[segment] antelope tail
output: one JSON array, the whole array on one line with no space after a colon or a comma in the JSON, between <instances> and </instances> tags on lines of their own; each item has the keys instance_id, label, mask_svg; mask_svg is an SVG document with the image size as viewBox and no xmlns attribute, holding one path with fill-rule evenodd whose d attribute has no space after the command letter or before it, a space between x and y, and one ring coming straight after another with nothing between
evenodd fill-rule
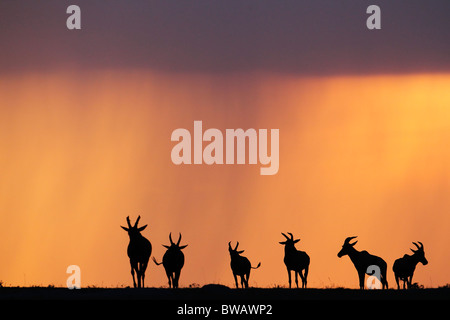
<instances>
[{"instance_id":1,"label":"antelope tail","mask_svg":"<svg viewBox=\"0 0 450 320\"><path fill-rule=\"evenodd\" d=\"M257 269L261 266L261 262L260 261L256 267L250 267L253 269Z\"/></svg>"},{"instance_id":2,"label":"antelope tail","mask_svg":"<svg viewBox=\"0 0 450 320\"><path fill-rule=\"evenodd\" d=\"M156 265L161 265L162 263L163 262L159 263L158 263L155 257L152 257L152 259Z\"/></svg>"}]
</instances>

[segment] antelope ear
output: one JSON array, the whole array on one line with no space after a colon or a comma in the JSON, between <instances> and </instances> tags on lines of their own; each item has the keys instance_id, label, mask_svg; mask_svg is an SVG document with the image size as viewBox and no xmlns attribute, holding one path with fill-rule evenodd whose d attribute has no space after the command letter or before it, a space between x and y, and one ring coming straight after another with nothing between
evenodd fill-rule
<instances>
[{"instance_id":1,"label":"antelope ear","mask_svg":"<svg viewBox=\"0 0 450 320\"><path fill-rule=\"evenodd\" d=\"M138 231L142 231L148 226L146 225L143 226L139 228L138 227Z\"/></svg>"},{"instance_id":2,"label":"antelope ear","mask_svg":"<svg viewBox=\"0 0 450 320\"><path fill-rule=\"evenodd\" d=\"M240 250L242 251L237 251L238 254L240 254L244 252L246 250Z\"/></svg>"},{"instance_id":3,"label":"antelope ear","mask_svg":"<svg viewBox=\"0 0 450 320\"><path fill-rule=\"evenodd\" d=\"M166 245L161 245L167 249L171 248L170 247Z\"/></svg>"},{"instance_id":4,"label":"antelope ear","mask_svg":"<svg viewBox=\"0 0 450 320\"><path fill-rule=\"evenodd\" d=\"M294 239L294 244L300 241L300 239L296 239L295 241Z\"/></svg>"},{"instance_id":5,"label":"antelope ear","mask_svg":"<svg viewBox=\"0 0 450 320\"><path fill-rule=\"evenodd\" d=\"M130 230L128 228L121 226L121 228L128 232Z\"/></svg>"},{"instance_id":6,"label":"antelope ear","mask_svg":"<svg viewBox=\"0 0 450 320\"><path fill-rule=\"evenodd\" d=\"M284 242L279 242L280 244L285 245L286 243L286 241L282 241Z\"/></svg>"},{"instance_id":7,"label":"antelope ear","mask_svg":"<svg viewBox=\"0 0 450 320\"><path fill-rule=\"evenodd\" d=\"M182 249L186 248L188 245L183 245L185 246L181 246L178 248Z\"/></svg>"}]
</instances>

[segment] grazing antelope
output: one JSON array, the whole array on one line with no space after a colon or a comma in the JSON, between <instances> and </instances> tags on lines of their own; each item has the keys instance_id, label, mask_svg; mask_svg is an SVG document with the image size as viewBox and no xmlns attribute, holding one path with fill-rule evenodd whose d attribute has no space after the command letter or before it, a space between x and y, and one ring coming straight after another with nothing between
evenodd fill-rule
<instances>
[{"instance_id":1,"label":"grazing antelope","mask_svg":"<svg viewBox=\"0 0 450 320\"><path fill-rule=\"evenodd\" d=\"M289 288L291 288L291 271L294 271L295 277L295 281L298 289L298 275L300 275L302 282L302 288L307 288L307 279L310 261L310 258L306 252L297 250L295 247L295 243L299 242L301 239L293 239L293 234L288 232L289 237L283 233L281 233L287 240L279 243L285 246L285 251L284 262L286 266L288 274Z\"/></svg>"},{"instance_id":2,"label":"grazing antelope","mask_svg":"<svg viewBox=\"0 0 450 320\"><path fill-rule=\"evenodd\" d=\"M417 249L417 250L410 249L413 253L413 255L409 255L405 254L403 257L396 260L393 265L393 269L398 289L400 289L399 280L403 280L403 289L405 289L405 283L409 289L411 288L412 280L416 266L420 261L424 265L429 264L425 256L423 245L421 242L417 242L421 245L419 246L417 243L413 242Z\"/></svg>"},{"instance_id":3,"label":"grazing antelope","mask_svg":"<svg viewBox=\"0 0 450 320\"><path fill-rule=\"evenodd\" d=\"M358 251L353 247L358 241L351 243L349 242L353 239L357 237L355 236L351 237L347 237L345 240L341 250L339 251L338 256L340 258L345 255L348 255L357 270L358 273L360 289L364 289L364 285L365 275L368 271L368 267L373 265L378 267L380 270L380 275L381 279L378 279L381 281L383 289L388 288L387 277L386 279L387 266L386 262L382 258L370 254L366 251Z\"/></svg>"},{"instance_id":4,"label":"grazing antelope","mask_svg":"<svg viewBox=\"0 0 450 320\"><path fill-rule=\"evenodd\" d=\"M235 280L236 288L239 288L237 278L239 275L241 279L241 284L242 288L248 288L248 283L251 269L256 269L260 267L261 263L258 263L257 267L252 267L250 262L247 258L240 255L245 250L237 251L239 243L238 241L234 249L232 249L231 244L231 240L228 244L228 249L230 254L231 260L230 264L233 274Z\"/></svg>"},{"instance_id":5,"label":"grazing antelope","mask_svg":"<svg viewBox=\"0 0 450 320\"><path fill-rule=\"evenodd\" d=\"M144 283L145 273L147 267L148 261L152 251L152 246L148 239L141 235L141 231L142 231L148 226L146 225L138 228L138 223L140 219L139 215L133 227L128 216L127 219L128 228L121 226L124 230L128 232L130 240L127 250L127 254L130 260L131 269L131 273L133 278L133 283L134 287L144 287ZM135 271L137 275L137 286L135 279Z\"/></svg>"},{"instance_id":6,"label":"grazing antelope","mask_svg":"<svg viewBox=\"0 0 450 320\"><path fill-rule=\"evenodd\" d=\"M162 263L168 278L169 288L178 288L178 283L181 271L184 265L185 260L183 252L181 250L187 247L188 245L180 246L181 238L181 233L179 234L179 238L176 244L172 241L171 234L169 234L170 246L163 245L167 250L164 255L161 263L158 263L156 259L153 256L153 260L156 265L161 265Z\"/></svg>"}]
</instances>

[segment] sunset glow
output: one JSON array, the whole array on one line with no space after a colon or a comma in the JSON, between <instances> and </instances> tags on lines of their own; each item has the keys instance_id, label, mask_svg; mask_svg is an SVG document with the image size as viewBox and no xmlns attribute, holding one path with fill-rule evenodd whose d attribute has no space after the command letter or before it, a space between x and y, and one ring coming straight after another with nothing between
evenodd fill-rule
<instances>
[{"instance_id":1,"label":"sunset glow","mask_svg":"<svg viewBox=\"0 0 450 320\"><path fill-rule=\"evenodd\" d=\"M67 265L75 264L81 267L81 284L112 287L132 285L127 254L128 236L121 228L128 214L133 221L140 213L142 225L149 224L143 234L153 245L152 255L161 261L170 234L182 232L186 262L179 285L218 283L233 286L233 279L229 264L228 241L240 241L240 248L255 266L260 261L262 267L251 272L250 286L267 287L287 285L287 275L283 261L282 232L292 232L300 241L296 246L311 256L308 287L358 287L357 275L348 257L338 259L337 255L346 236L358 236L357 248L383 257L388 264L388 282L392 289L395 284L392 268L393 261L409 252L413 241L422 241L429 264L417 266L414 281L431 288L450 283L447 267L449 259L450 195L450 74L421 74L311 77L252 72L221 75L185 73L175 74L120 69L107 71L19 73L0 75L0 223L2 227L0 278L4 285L19 286L45 285L65 286ZM272 176L260 176L259 165L174 165L171 160L171 132L178 127L193 130L194 120L202 120L205 128L279 129L280 152L278 173ZM152 287L167 286L164 270L150 261L145 284Z\"/></svg>"}]
</instances>

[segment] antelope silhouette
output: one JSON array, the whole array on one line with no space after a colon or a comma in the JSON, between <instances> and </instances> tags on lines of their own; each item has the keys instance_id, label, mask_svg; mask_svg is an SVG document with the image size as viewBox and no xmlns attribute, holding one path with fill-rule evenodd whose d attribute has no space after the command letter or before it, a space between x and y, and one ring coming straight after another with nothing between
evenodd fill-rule
<instances>
[{"instance_id":1,"label":"antelope silhouette","mask_svg":"<svg viewBox=\"0 0 450 320\"><path fill-rule=\"evenodd\" d=\"M310 258L306 252L297 250L294 245L301 240L299 239L294 239L293 234L288 232L290 236L289 238L285 233L281 233L287 240L279 243L285 246L284 249L285 249L284 262L287 268L288 276L289 288L291 288L291 271L294 271L295 277L295 281L298 289L298 275L300 275L302 282L302 288L307 288L307 279L310 261Z\"/></svg>"},{"instance_id":2,"label":"antelope silhouette","mask_svg":"<svg viewBox=\"0 0 450 320\"><path fill-rule=\"evenodd\" d=\"M170 245L171 246L163 245L167 250L164 255L161 263L158 263L154 256L153 260L156 265L163 265L168 279L169 287L174 288L178 288L178 283L181 271L184 265L185 260L183 252L181 250L187 247L188 245L180 246L181 239L182 237L180 232L179 238L176 244L172 241L171 232L169 235Z\"/></svg>"},{"instance_id":3,"label":"antelope silhouette","mask_svg":"<svg viewBox=\"0 0 450 320\"><path fill-rule=\"evenodd\" d=\"M413 253L413 255L409 255L405 254L403 257L396 260L393 265L393 269L398 289L400 289L399 279L403 281L403 289L405 289L405 283L409 289L411 288L412 280L416 266L420 261L424 265L429 264L425 256L423 245L421 242L417 242L421 245L419 246L417 243L413 242L417 249L417 250L410 249Z\"/></svg>"},{"instance_id":4,"label":"antelope silhouette","mask_svg":"<svg viewBox=\"0 0 450 320\"><path fill-rule=\"evenodd\" d=\"M364 289L364 285L365 275L368 271L368 267L373 265L377 266L380 270L380 275L381 279L382 287L387 289L388 285L386 276L387 266L386 262L381 258L377 256L369 254L367 251L358 251L353 247L358 241L351 243L349 242L353 239L357 237L355 236L351 237L347 237L345 240L341 250L339 251L338 256L340 258L345 255L348 255L355 267L358 273L360 289Z\"/></svg>"},{"instance_id":5,"label":"antelope silhouette","mask_svg":"<svg viewBox=\"0 0 450 320\"><path fill-rule=\"evenodd\" d=\"M230 255L231 260L230 264L234 278L236 286L236 288L239 288L238 283L237 276L240 276L241 280L241 284L242 288L248 288L248 283L251 269L256 269L260 267L262 263L258 263L257 267L252 267L250 261L245 257L240 255L245 250L237 251L239 245L238 241L234 249L232 249L231 244L231 240L228 244L228 248Z\"/></svg>"},{"instance_id":6,"label":"antelope silhouette","mask_svg":"<svg viewBox=\"0 0 450 320\"><path fill-rule=\"evenodd\" d=\"M144 287L145 272L148 264L148 261L152 251L152 247L150 241L140 234L147 226L147 225L138 228L138 223L140 219L139 215L133 227L131 225L129 217L126 218L128 226L128 228L121 226L124 230L128 232L130 240L127 250L127 254L130 260L131 270L131 274L133 278L133 284L135 288ZM135 271L137 275L137 285L135 278Z\"/></svg>"}]
</instances>

